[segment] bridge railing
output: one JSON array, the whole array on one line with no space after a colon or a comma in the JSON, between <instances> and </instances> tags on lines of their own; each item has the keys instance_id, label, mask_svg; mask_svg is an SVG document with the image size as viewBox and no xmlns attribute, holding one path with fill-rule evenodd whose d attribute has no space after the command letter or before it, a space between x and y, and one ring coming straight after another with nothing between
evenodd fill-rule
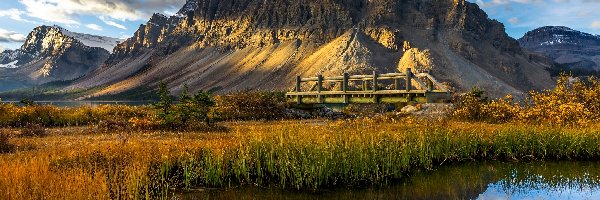
<instances>
[{"instance_id":1,"label":"bridge railing","mask_svg":"<svg viewBox=\"0 0 600 200\"><path fill-rule=\"evenodd\" d=\"M316 77L304 78L297 76L294 91L287 93L287 97L300 104L304 103L302 97L315 97L318 99L313 103L326 103L324 98L334 96L343 98L343 103L349 103L351 98L360 96L374 98L374 103L378 102L378 97L396 97L405 96L405 101L410 101L411 97L410 94L414 94L413 97L424 96L427 94L440 94L449 95L449 91L445 87L429 74L425 73L413 74L410 68L403 73L398 73L378 74L374 71L372 75L350 75L345 72L342 76L326 77L320 75ZM338 86L337 89L326 88L323 86L328 84Z\"/></svg>"}]
</instances>

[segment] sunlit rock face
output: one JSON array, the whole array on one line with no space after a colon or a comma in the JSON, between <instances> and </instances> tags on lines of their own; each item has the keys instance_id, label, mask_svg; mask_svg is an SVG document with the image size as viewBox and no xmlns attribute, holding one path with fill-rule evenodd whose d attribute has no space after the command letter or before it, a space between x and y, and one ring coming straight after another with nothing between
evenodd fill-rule
<instances>
[{"instance_id":1,"label":"sunlit rock face","mask_svg":"<svg viewBox=\"0 0 600 200\"><path fill-rule=\"evenodd\" d=\"M29 34L24 43L19 49L6 51L0 54L0 64L5 66L10 64L10 68L14 68L10 76L12 79L16 79L34 84L41 84L52 81L72 80L83 76L92 71L107 59L110 53L105 48L115 47L118 40L110 38L74 33L57 26L41 26L36 28ZM84 44L87 43L99 47L91 47Z\"/></svg>"},{"instance_id":2,"label":"sunlit rock face","mask_svg":"<svg viewBox=\"0 0 600 200\"><path fill-rule=\"evenodd\" d=\"M355 74L376 72L398 72L398 64L405 53L402 49L404 42L410 42L415 49L427 50L435 67L430 71L441 81L449 82L461 92L477 86L495 95L510 93L521 94L526 90L551 88L552 81L546 69L547 63L534 59L521 49L517 41L507 36L501 23L490 19L477 5L460 0L297 0L189 0L175 16L154 15L145 25L141 25L133 37L118 45L105 65L73 85L69 89L93 87L99 85L109 85L106 89L94 95L118 93L163 80L178 93L185 82L194 90L209 90L223 93L246 89L271 90L289 90L294 76L337 75L346 72Z\"/></svg>"},{"instance_id":3,"label":"sunlit rock face","mask_svg":"<svg viewBox=\"0 0 600 200\"><path fill-rule=\"evenodd\" d=\"M564 70L574 70L582 72L584 74L588 73L597 74L600 69L600 36L577 31L567 27L557 26L546 26L528 32L523 37L518 40L523 47L530 50L544 55L567 68L569 68Z\"/></svg>"}]
</instances>

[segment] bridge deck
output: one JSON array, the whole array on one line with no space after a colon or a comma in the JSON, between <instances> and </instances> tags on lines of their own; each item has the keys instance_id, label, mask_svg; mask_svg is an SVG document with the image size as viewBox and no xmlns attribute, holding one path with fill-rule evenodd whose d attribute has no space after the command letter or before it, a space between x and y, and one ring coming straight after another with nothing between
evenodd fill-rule
<instances>
[{"instance_id":1,"label":"bridge deck","mask_svg":"<svg viewBox=\"0 0 600 200\"><path fill-rule=\"evenodd\" d=\"M325 77L321 76L309 78L305 78L297 77L295 90L286 94L287 98L292 102L299 104L339 104L362 103L402 103L413 102L426 103L445 102L451 100L451 95L447 89L430 75L425 73L417 74L413 74L409 69L404 73L380 74L373 73L373 75L357 75L351 76L346 73L342 76L336 77ZM324 88L324 83L330 87Z\"/></svg>"}]
</instances>

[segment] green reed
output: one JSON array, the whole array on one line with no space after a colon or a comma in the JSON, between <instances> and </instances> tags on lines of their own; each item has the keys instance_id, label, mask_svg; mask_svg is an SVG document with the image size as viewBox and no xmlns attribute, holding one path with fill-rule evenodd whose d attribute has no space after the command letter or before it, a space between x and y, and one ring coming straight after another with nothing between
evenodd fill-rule
<instances>
[{"instance_id":1,"label":"green reed","mask_svg":"<svg viewBox=\"0 0 600 200\"><path fill-rule=\"evenodd\" d=\"M404 123L364 119L313 124L309 122L289 122L241 125L235 124L230 126L230 132L208 139L201 137L189 139L170 138L174 141L167 144L164 140L174 136L162 136L153 139L148 136L132 137L126 143L106 149L86 150L93 153L75 153L75 157L67 155L50 160L50 166L56 173L72 170L86 172L89 176L102 177L109 197L130 199L167 198L176 190L187 190L199 187L232 187L242 185L255 185L305 190L344 186L387 185L403 179L410 174L425 170L435 170L438 166L467 161L506 160L592 160L600 158L600 128L593 126L582 128L566 128L550 126L526 126L522 124L495 124L454 122L421 124L417 123ZM0 187L7 185L0 178Z\"/></svg>"}]
</instances>

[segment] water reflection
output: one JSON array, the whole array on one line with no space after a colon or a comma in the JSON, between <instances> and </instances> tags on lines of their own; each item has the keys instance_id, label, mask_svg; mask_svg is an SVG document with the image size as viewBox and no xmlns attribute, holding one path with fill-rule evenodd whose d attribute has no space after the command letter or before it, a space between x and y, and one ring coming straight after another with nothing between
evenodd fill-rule
<instances>
[{"instance_id":1,"label":"water reflection","mask_svg":"<svg viewBox=\"0 0 600 200\"><path fill-rule=\"evenodd\" d=\"M600 162L550 162L516 163L486 162L482 163L471 163L442 167L434 171L417 173L393 186L378 188L344 188L318 191L314 192L303 192L275 189L268 189L253 187L245 187L229 189L205 189L176 195L173 199L480 199L484 200L511 199L600 199Z\"/></svg>"}]
</instances>

